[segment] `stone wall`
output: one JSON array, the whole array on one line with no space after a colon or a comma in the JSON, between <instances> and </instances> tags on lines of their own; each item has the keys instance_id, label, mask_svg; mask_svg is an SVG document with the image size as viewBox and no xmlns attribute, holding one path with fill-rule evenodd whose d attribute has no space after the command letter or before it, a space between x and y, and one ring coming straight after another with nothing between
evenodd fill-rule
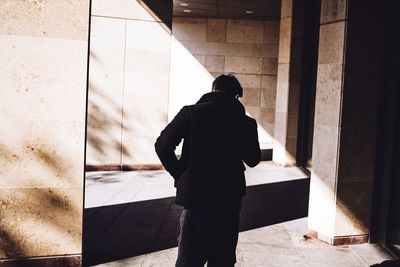
<instances>
[{"instance_id":1,"label":"stone wall","mask_svg":"<svg viewBox=\"0 0 400 267\"><path fill-rule=\"evenodd\" d=\"M191 55L210 77L209 83L204 85L203 93L211 90L212 77L216 77L223 73L234 72L244 88L244 96L242 100L248 113L257 120L259 124L260 140L264 148L271 148L274 134L275 101L276 95L278 46L279 40L279 21L236 20L174 17L172 31L173 37L180 43L181 49L185 49ZM191 74L189 70L184 68L181 73L174 74L179 77ZM183 104L191 104L182 102L170 113L174 114ZM192 85L188 82L186 90L190 90ZM175 89L172 85L170 89L172 95ZM172 61L171 70L175 66ZM190 100L195 101L195 97Z\"/></svg>"},{"instance_id":2,"label":"stone wall","mask_svg":"<svg viewBox=\"0 0 400 267\"><path fill-rule=\"evenodd\" d=\"M92 0L92 21L91 26L89 105L88 113L87 160L87 165L111 165L118 166L145 163L157 163L158 159L154 151L154 143L161 130L165 127L167 120L170 54L170 31L167 26L145 6L136 1L119 0L113 2L102 0Z\"/></svg>"},{"instance_id":3,"label":"stone wall","mask_svg":"<svg viewBox=\"0 0 400 267\"><path fill-rule=\"evenodd\" d=\"M61 1L0 1L0 77L1 83L0 118L2 124L0 137L0 259L27 257L52 256L81 253L85 124L89 10L89 1L72 0L67 2Z\"/></svg>"}]
</instances>

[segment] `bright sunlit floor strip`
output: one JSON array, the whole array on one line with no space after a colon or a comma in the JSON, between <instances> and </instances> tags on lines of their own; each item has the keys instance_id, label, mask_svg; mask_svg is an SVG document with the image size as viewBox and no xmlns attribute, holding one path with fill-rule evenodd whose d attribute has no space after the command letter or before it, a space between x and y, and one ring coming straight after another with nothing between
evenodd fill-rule
<instances>
[{"instance_id":1,"label":"bright sunlit floor strip","mask_svg":"<svg viewBox=\"0 0 400 267\"><path fill-rule=\"evenodd\" d=\"M171 197L175 195L175 190L172 177L164 171L130 171L128 172L88 172L86 175L85 208L89 208L110 205L148 200L160 198ZM258 185L263 184L280 182L306 178L307 176L300 168L294 167L289 167L285 168L276 166L268 161L260 163L256 168L248 168L246 171L247 186Z\"/></svg>"},{"instance_id":2,"label":"bright sunlit floor strip","mask_svg":"<svg viewBox=\"0 0 400 267\"><path fill-rule=\"evenodd\" d=\"M303 236L307 231L307 218L304 218L295 220L243 232L240 233L237 251L237 260L236 267L254 267L258 266L295 267L336 267L340 266L353 267L363 267L382 262L382 261L393 259L383 249L376 245L368 244L349 246L332 247L316 240L304 239ZM152 266L163 267L173 267L175 263L177 252L177 247L148 254L101 264L95 266L110 267L120 267L124 266L141 267L148 267Z\"/></svg>"}]
</instances>

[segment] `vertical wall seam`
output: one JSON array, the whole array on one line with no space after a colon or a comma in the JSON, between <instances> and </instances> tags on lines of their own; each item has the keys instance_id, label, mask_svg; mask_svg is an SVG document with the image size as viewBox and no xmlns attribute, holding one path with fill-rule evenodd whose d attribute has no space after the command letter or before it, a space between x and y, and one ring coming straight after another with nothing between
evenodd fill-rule
<instances>
[{"instance_id":1,"label":"vertical wall seam","mask_svg":"<svg viewBox=\"0 0 400 267\"><path fill-rule=\"evenodd\" d=\"M125 80L126 66L126 62L127 36L127 20L125 20L125 32L124 37L125 35L124 46L124 54L123 59L124 57L123 68L123 72L122 91L122 99L121 118L121 123L120 142L120 163L121 169L122 171L122 167L123 161L122 163L123 148L124 150L123 143L123 139L124 119L124 105L125 85Z\"/></svg>"}]
</instances>

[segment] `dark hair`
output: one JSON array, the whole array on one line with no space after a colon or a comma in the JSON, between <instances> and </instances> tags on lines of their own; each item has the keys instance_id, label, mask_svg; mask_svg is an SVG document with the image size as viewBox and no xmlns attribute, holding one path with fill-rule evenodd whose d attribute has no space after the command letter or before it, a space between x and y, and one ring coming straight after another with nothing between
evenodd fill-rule
<instances>
[{"instance_id":1,"label":"dark hair","mask_svg":"<svg viewBox=\"0 0 400 267\"><path fill-rule=\"evenodd\" d=\"M212 91L221 91L227 93L233 97L238 97L236 96L242 97L243 95L243 89L241 85L235 76L231 73L225 75L224 74L219 76L213 81L212 86Z\"/></svg>"}]
</instances>

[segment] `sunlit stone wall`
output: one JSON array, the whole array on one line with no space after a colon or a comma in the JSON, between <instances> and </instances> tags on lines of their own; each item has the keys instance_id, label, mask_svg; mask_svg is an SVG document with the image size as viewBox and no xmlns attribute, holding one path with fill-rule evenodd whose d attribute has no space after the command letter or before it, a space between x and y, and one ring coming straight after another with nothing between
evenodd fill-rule
<instances>
[{"instance_id":1,"label":"sunlit stone wall","mask_svg":"<svg viewBox=\"0 0 400 267\"><path fill-rule=\"evenodd\" d=\"M169 110L170 119L184 105L195 103L200 95L210 91L213 78L223 73L234 72L244 88L244 96L242 100L248 113L258 121L259 125L260 140L264 148L271 148L274 134L274 124L278 58L279 28L279 21L236 20L174 17L172 30L173 40L171 67L170 105Z\"/></svg>"},{"instance_id":2,"label":"sunlit stone wall","mask_svg":"<svg viewBox=\"0 0 400 267\"><path fill-rule=\"evenodd\" d=\"M1 130L0 139L0 259L23 257L81 254L83 190L84 144L87 68L89 7L89 0L53 1L17 1L5 0L0 2L0 81L1 86L0 109Z\"/></svg>"},{"instance_id":3,"label":"sunlit stone wall","mask_svg":"<svg viewBox=\"0 0 400 267\"><path fill-rule=\"evenodd\" d=\"M89 104L88 114L87 165L122 165L159 163L154 151L154 143L161 130L165 127L167 120L168 93L170 68L171 34L167 26L145 5L139 1L123 0L114 1L102 0L92 0L92 17L91 30Z\"/></svg>"}]
</instances>

